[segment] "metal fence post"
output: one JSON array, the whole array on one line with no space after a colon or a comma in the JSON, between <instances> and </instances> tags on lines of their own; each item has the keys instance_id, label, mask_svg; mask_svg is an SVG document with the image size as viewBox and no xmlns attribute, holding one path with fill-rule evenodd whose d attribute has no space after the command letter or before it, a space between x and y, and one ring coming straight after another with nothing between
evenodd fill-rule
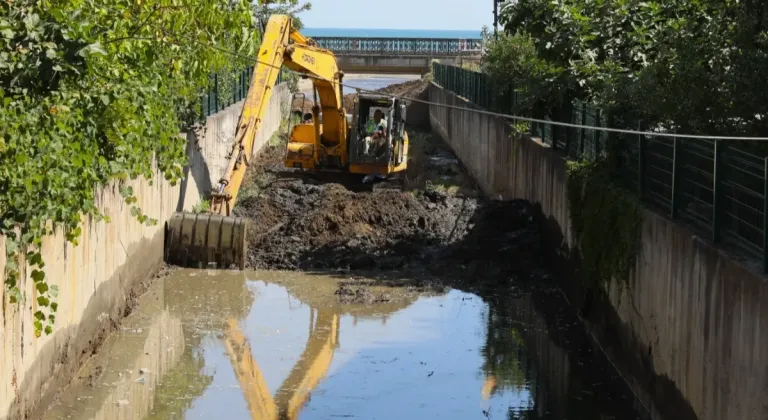
<instances>
[{"instance_id":1,"label":"metal fence post","mask_svg":"<svg viewBox=\"0 0 768 420\"><path fill-rule=\"evenodd\" d=\"M235 77L236 73L233 73L232 76L232 82L231 80L233 92L232 96L231 103L230 105L236 103L239 99L239 94L238 89L239 81L238 77Z\"/></svg>"},{"instance_id":2,"label":"metal fence post","mask_svg":"<svg viewBox=\"0 0 768 420\"><path fill-rule=\"evenodd\" d=\"M583 102L581 104L581 122L582 128L579 129L580 131L578 159L583 159L584 155L585 142L586 138L586 129L582 126L586 126L587 112L587 104Z\"/></svg>"},{"instance_id":3,"label":"metal fence post","mask_svg":"<svg viewBox=\"0 0 768 420\"><path fill-rule=\"evenodd\" d=\"M594 130L592 137L592 153L596 160L600 154L600 141L603 140L604 132L596 130ZM595 127L602 127L603 121L603 111L599 108L595 108Z\"/></svg>"},{"instance_id":4,"label":"metal fence post","mask_svg":"<svg viewBox=\"0 0 768 420\"><path fill-rule=\"evenodd\" d=\"M713 191L712 236L712 241L717 244L721 239L720 229L722 208L721 210L722 176L722 158L724 143L719 140L715 140L714 147L713 180Z\"/></svg>"},{"instance_id":5,"label":"metal fence post","mask_svg":"<svg viewBox=\"0 0 768 420\"><path fill-rule=\"evenodd\" d=\"M768 158L764 158L764 197L763 220L763 263L764 273L768 273Z\"/></svg>"},{"instance_id":6,"label":"metal fence post","mask_svg":"<svg viewBox=\"0 0 768 420\"><path fill-rule=\"evenodd\" d=\"M561 127L560 131L564 136L564 149L566 156L570 156L570 152L571 134L572 130L568 127ZM572 103L561 113L565 115L567 110L568 118L566 122L572 122L573 118L573 108Z\"/></svg>"},{"instance_id":7,"label":"metal fence post","mask_svg":"<svg viewBox=\"0 0 768 420\"><path fill-rule=\"evenodd\" d=\"M638 177L637 181L638 187L638 195L642 198L644 191L645 160L645 136L641 134L638 134ZM642 132L642 127L641 123L638 123L638 131Z\"/></svg>"},{"instance_id":8,"label":"metal fence post","mask_svg":"<svg viewBox=\"0 0 768 420\"><path fill-rule=\"evenodd\" d=\"M218 74L214 74L214 109L214 113L219 111L219 107L218 86Z\"/></svg>"},{"instance_id":9,"label":"metal fence post","mask_svg":"<svg viewBox=\"0 0 768 420\"><path fill-rule=\"evenodd\" d=\"M677 217L679 196L679 180L680 176L679 172L680 154L682 145L680 140L677 136L674 139L673 159L672 178L672 189L670 211L670 217L675 218Z\"/></svg>"}]
</instances>

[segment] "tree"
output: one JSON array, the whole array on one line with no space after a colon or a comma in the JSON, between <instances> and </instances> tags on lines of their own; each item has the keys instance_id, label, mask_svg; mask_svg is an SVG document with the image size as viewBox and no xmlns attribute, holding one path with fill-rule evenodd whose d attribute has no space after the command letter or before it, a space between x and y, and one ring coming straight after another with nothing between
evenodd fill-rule
<instances>
[{"instance_id":1,"label":"tree","mask_svg":"<svg viewBox=\"0 0 768 420\"><path fill-rule=\"evenodd\" d=\"M37 290L36 333L51 333L57 307L54 290L49 289L39 248L45 236L60 228L74 244L81 233L80 223L83 216L108 221L97 207L95 190L110 181L154 177L154 163L173 184L180 179L186 161L184 140L177 136L190 109L199 108L199 93L208 86L210 73L231 66L233 54L253 55L256 45L252 11L248 0L59 0L19 0L0 4L0 144L0 234L6 236L6 285L11 302L20 300L18 256L25 255ZM132 189L124 187L120 190L132 214L143 224L157 223L138 208Z\"/></svg>"},{"instance_id":2,"label":"tree","mask_svg":"<svg viewBox=\"0 0 768 420\"><path fill-rule=\"evenodd\" d=\"M306 2L302 3L298 0L264 0L253 5L255 14L261 22L261 28L263 29L270 15L275 14L280 14L292 16L294 27L299 30L304 28L303 22L299 16L300 13L311 10L312 6L310 2Z\"/></svg>"},{"instance_id":3,"label":"tree","mask_svg":"<svg viewBox=\"0 0 768 420\"><path fill-rule=\"evenodd\" d=\"M529 36L535 46L536 58L561 71L543 95L588 100L620 116L631 115L652 125L662 125L695 132L759 134L768 131L766 120L768 101L753 92L768 88L768 80L751 76L768 70L768 6L759 1L707 0L692 2L685 0L653 1L629 0L521 0L505 4L501 11L501 20L507 34ZM523 65L529 56L515 58Z\"/></svg>"}]
</instances>

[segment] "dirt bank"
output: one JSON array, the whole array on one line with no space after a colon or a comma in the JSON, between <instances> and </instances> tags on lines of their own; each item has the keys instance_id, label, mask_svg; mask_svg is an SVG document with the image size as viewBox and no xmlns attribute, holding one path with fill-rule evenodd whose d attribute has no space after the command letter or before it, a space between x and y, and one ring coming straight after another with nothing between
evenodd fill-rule
<instances>
[{"instance_id":1,"label":"dirt bank","mask_svg":"<svg viewBox=\"0 0 768 420\"><path fill-rule=\"evenodd\" d=\"M424 79L416 79L402 83L388 86L376 91L379 92L401 97L416 98L422 98L428 87L428 81ZM310 94L305 100L298 99L294 99L291 107L291 111L300 110L304 113L311 112L313 102ZM343 98L343 107L350 113L354 106L354 100L355 94L346 94Z\"/></svg>"},{"instance_id":2,"label":"dirt bank","mask_svg":"<svg viewBox=\"0 0 768 420\"><path fill-rule=\"evenodd\" d=\"M532 269L538 265L538 241L530 206L522 201L504 203L481 200L475 186L448 147L429 134L410 130L409 168L404 176L402 189L395 190L364 186L359 178L351 176L310 176L282 167L284 143L267 145L250 167L248 177L235 212L252 220L249 236L249 266L255 269L323 270L424 270L437 274L506 276ZM426 85L424 81L410 81L381 90L396 95L419 95Z\"/></svg>"}]
</instances>

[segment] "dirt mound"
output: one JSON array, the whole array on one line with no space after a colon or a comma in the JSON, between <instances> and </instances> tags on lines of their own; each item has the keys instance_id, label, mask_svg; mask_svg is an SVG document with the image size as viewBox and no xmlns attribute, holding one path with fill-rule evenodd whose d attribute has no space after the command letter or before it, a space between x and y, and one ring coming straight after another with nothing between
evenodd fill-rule
<instances>
[{"instance_id":1,"label":"dirt mound","mask_svg":"<svg viewBox=\"0 0 768 420\"><path fill-rule=\"evenodd\" d=\"M425 79L417 79L398 84L388 86L378 90L378 92L398 96L402 96L412 98L418 98L428 88L429 82Z\"/></svg>"},{"instance_id":2,"label":"dirt mound","mask_svg":"<svg viewBox=\"0 0 768 420\"><path fill-rule=\"evenodd\" d=\"M388 190L376 191L354 191L359 178L351 180L348 185L319 181L282 171L271 174L269 186L258 195L244 199L238 207L238 214L251 218L249 266L260 269L383 269L400 267L423 262L431 250L450 242L456 230L463 231L470 216L474 201L468 207L462 198L449 196L438 192L421 194Z\"/></svg>"},{"instance_id":3,"label":"dirt mound","mask_svg":"<svg viewBox=\"0 0 768 420\"><path fill-rule=\"evenodd\" d=\"M424 79L417 79L398 84L392 85L376 90L378 92L398 96L410 98L418 98L423 99L423 95L430 83ZM313 103L311 96L303 101L299 99L294 100L290 110L301 109L303 113L311 112ZM349 112L353 109L354 105L355 93L343 95L343 107Z\"/></svg>"},{"instance_id":4,"label":"dirt mound","mask_svg":"<svg viewBox=\"0 0 768 420\"><path fill-rule=\"evenodd\" d=\"M268 145L250 167L249 176L235 210L236 215L250 217L249 246L249 267L257 269L307 270L425 270L439 275L504 276L530 269L538 264L538 240L530 206L521 200L505 203L480 201L475 187L466 176L457 177L464 171L444 144L420 132L415 138L422 139L412 156L414 166L418 161L419 183L405 181L403 190L374 189L361 183L360 177L346 175L309 175L284 168L282 164L283 145Z\"/></svg>"},{"instance_id":5,"label":"dirt mound","mask_svg":"<svg viewBox=\"0 0 768 420\"><path fill-rule=\"evenodd\" d=\"M539 266L539 240L530 205L524 201L488 202L480 200L477 188L448 147L430 134L410 130L409 169L402 176L402 190L379 189L364 185L360 177L344 174L311 175L282 167L284 144L268 145L249 167L248 177L235 208L235 214L250 218L249 245L249 267L257 269L307 270L418 270L440 275L476 277L487 276L507 277ZM415 97L424 94L429 83L424 80L415 80L383 88L380 92ZM341 300L364 301L372 298L347 289L338 293Z\"/></svg>"}]
</instances>

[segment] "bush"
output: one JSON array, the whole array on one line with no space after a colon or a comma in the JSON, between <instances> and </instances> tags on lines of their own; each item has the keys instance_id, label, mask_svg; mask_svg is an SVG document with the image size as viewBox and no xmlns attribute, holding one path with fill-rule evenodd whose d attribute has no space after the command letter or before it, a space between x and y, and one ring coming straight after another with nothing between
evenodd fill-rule
<instances>
[{"instance_id":1,"label":"bush","mask_svg":"<svg viewBox=\"0 0 768 420\"><path fill-rule=\"evenodd\" d=\"M177 136L185 118L199 105L199 93L207 88L210 72L226 68L232 59L227 49L244 55L255 52L253 17L248 0L178 0L172 4L159 0L132 2L121 0L44 1L22 0L2 3L0 18L0 155L0 233L6 237L7 252L6 283L12 303L20 299L18 257L24 253L37 289L36 334L51 333L57 307L45 278L44 263L38 251L42 238L56 228L63 229L70 241L77 244L82 216L106 219L95 205L94 190L112 180L152 178L154 162L167 180L174 183L181 177L185 159L185 141ZM133 215L146 224L157 223L135 206L137 199L129 187L120 190Z\"/></svg>"}]
</instances>

